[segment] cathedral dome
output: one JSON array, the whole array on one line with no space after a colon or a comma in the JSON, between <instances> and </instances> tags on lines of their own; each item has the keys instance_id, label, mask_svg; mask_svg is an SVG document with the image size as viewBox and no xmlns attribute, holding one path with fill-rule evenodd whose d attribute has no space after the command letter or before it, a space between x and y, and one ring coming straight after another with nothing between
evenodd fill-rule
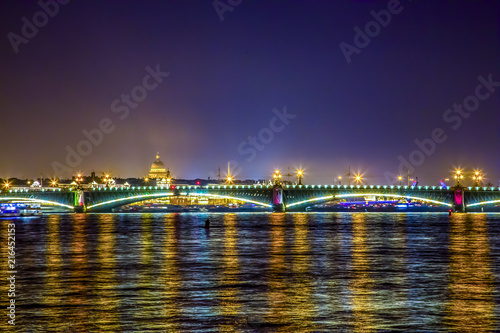
<instances>
[{"instance_id":1,"label":"cathedral dome","mask_svg":"<svg viewBox=\"0 0 500 333\"><path fill-rule=\"evenodd\" d=\"M157 153L156 158L156 160L152 163L151 168L149 172L149 178L154 179L160 179L165 178L168 176L167 171L164 164L160 159L159 153Z\"/></svg>"},{"instance_id":2,"label":"cathedral dome","mask_svg":"<svg viewBox=\"0 0 500 333\"><path fill-rule=\"evenodd\" d=\"M160 160L158 159L154 161L151 166L151 170L155 170L160 169L161 171L161 169L165 170L165 168L164 163Z\"/></svg>"}]
</instances>

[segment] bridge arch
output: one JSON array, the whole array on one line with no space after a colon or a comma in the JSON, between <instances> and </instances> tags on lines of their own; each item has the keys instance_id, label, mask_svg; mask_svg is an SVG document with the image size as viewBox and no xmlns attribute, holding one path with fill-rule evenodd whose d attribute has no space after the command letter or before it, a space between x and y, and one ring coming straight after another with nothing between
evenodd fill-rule
<instances>
[{"instance_id":1,"label":"bridge arch","mask_svg":"<svg viewBox=\"0 0 500 333\"><path fill-rule=\"evenodd\" d=\"M443 205L448 207L452 207L452 204L436 200L426 198L418 197L407 195L391 194L375 193L355 193L353 194L345 194L331 195L322 197L318 197L297 202L285 205L287 208L291 207L305 204L310 203L319 203L328 201L339 198L338 199L352 197L379 196L398 198L405 198L424 201L425 202L430 202L436 204Z\"/></svg>"},{"instance_id":2,"label":"bridge arch","mask_svg":"<svg viewBox=\"0 0 500 333\"><path fill-rule=\"evenodd\" d=\"M24 201L28 201L36 203L52 205L63 207L71 209L74 209L74 207L69 205L64 204L54 201L40 199L21 197L0 197L0 201L9 201L13 200Z\"/></svg>"},{"instance_id":3,"label":"bridge arch","mask_svg":"<svg viewBox=\"0 0 500 333\"><path fill-rule=\"evenodd\" d=\"M486 201L470 204L466 205L466 207L482 206L484 205L500 203L500 200L492 200L490 201Z\"/></svg>"},{"instance_id":4,"label":"bridge arch","mask_svg":"<svg viewBox=\"0 0 500 333\"><path fill-rule=\"evenodd\" d=\"M175 197L174 193L168 192L159 193L145 194L114 199L101 202L92 205L88 205L86 208L88 212L96 208L101 208L107 206L113 208L136 202L138 202L150 199L165 197ZM224 195L220 195L207 193L190 193L185 196L209 197L216 198L237 200L245 202L252 203L266 207L272 208L272 205L253 200L248 199L241 197L236 197Z\"/></svg>"}]
</instances>

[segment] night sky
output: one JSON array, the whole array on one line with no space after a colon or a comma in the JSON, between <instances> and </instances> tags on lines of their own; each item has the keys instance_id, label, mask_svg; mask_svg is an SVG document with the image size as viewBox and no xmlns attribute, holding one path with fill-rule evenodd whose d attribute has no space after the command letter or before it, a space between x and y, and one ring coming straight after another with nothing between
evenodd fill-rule
<instances>
[{"instance_id":1,"label":"night sky","mask_svg":"<svg viewBox=\"0 0 500 333\"><path fill-rule=\"evenodd\" d=\"M499 2L495 1L395 1L229 1L73 1L63 4L43 0L52 15L46 15L37 1L10 0L0 2L1 27L0 104L1 116L0 177L64 177L76 171L101 173L110 171L114 177L145 177L158 150L162 160L176 178L205 178L226 167L230 159L239 179L269 179L275 168L293 171L298 167L305 168L305 183L328 184L349 169L364 172L365 183L387 183L409 167L422 184L437 185L457 166L482 169L489 181L498 187L500 175L500 133ZM80 156L72 156L67 162L68 148ZM92 135L93 144L85 135ZM414 140L422 142L420 149Z\"/></svg>"}]
</instances>

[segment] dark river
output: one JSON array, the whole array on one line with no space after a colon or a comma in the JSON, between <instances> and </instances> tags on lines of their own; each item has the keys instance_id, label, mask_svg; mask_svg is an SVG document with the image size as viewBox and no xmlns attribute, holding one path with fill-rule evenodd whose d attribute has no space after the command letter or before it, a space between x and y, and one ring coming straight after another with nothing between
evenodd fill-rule
<instances>
[{"instance_id":1,"label":"dark river","mask_svg":"<svg viewBox=\"0 0 500 333\"><path fill-rule=\"evenodd\" d=\"M1 290L2 310L0 331L41 332L278 332L463 331L499 331L500 225L500 214L455 214L450 218L447 213L352 213L186 214L97 214L51 215L34 218L1 218ZM9 223L15 223L15 297L7 297L10 289L7 240ZM9 302L15 298L15 327L9 324ZM202 227L207 217L211 222L210 230Z\"/></svg>"}]
</instances>

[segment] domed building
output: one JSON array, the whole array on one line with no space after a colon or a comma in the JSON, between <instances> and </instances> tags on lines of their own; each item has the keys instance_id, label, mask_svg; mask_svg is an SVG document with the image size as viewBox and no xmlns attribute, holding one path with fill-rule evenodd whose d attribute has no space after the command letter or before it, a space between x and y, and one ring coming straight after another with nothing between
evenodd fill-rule
<instances>
[{"instance_id":1,"label":"domed building","mask_svg":"<svg viewBox=\"0 0 500 333\"><path fill-rule=\"evenodd\" d=\"M170 178L170 173L169 171L165 169L165 167L164 163L160 160L160 156L157 152L156 159L152 164L149 173L148 178L151 179L157 179L161 180Z\"/></svg>"}]
</instances>

